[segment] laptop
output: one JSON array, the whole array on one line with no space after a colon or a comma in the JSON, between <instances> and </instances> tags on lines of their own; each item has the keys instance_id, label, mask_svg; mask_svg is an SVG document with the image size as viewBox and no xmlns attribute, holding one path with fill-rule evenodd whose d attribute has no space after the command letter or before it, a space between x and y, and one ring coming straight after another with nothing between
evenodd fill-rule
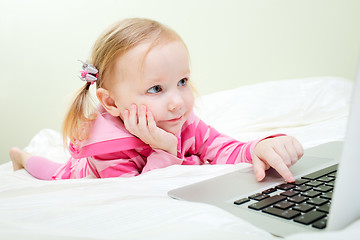
<instances>
[{"instance_id":1,"label":"laptop","mask_svg":"<svg viewBox=\"0 0 360 240\"><path fill-rule=\"evenodd\" d=\"M360 205L358 201L360 197L360 188L357 182L360 169L360 148L359 144L360 132L360 64L359 66L352 99L352 104L347 127L347 131L344 142L331 142L306 150L304 156L290 168L296 179L295 183L286 183L281 176L272 169L268 169L266 178L261 182L256 181L252 168L238 170L200 182L172 190L168 192L169 196L176 199L205 203L217 206L277 236L285 236L299 232L312 231L325 231L342 229L360 217Z\"/></svg>"}]
</instances>

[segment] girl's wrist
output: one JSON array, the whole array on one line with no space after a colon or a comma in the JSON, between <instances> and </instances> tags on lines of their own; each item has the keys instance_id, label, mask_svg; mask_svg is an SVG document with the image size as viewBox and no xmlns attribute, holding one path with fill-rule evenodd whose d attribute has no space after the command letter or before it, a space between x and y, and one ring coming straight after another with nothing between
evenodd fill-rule
<instances>
[{"instance_id":1,"label":"girl's wrist","mask_svg":"<svg viewBox=\"0 0 360 240\"><path fill-rule=\"evenodd\" d=\"M154 149L160 149L169 153L175 156L177 156L177 140L176 143L171 144L168 146L162 146L162 147L154 145L149 145Z\"/></svg>"}]
</instances>

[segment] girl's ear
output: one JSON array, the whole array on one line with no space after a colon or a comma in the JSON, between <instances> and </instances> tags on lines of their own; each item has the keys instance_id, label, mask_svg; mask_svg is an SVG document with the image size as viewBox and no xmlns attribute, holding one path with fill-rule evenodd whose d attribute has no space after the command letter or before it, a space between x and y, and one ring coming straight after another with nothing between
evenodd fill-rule
<instances>
[{"instance_id":1,"label":"girl's ear","mask_svg":"<svg viewBox=\"0 0 360 240\"><path fill-rule=\"evenodd\" d=\"M96 95L101 104L105 109L108 112L113 116L116 117L120 116L120 111L117 107L114 99L110 95L109 91L103 88L98 88L96 91Z\"/></svg>"}]
</instances>

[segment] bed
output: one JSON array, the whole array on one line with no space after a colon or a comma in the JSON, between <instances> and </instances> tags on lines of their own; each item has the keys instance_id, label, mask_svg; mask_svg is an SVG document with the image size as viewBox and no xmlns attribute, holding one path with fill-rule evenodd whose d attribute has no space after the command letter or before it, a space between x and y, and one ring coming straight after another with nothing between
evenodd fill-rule
<instances>
[{"instance_id":1,"label":"bed","mask_svg":"<svg viewBox=\"0 0 360 240\"><path fill-rule=\"evenodd\" d=\"M85 179L53 181L43 181L35 179L24 170L13 172L10 161L0 165L0 239L191 239L278 239L247 222L211 205L174 200L166 195L169 190L243 168L251 168L250 164L224 165L181 166L176 165L156 170L131 178ZM276 133L283 133L294 136L302 143L305 149L333 141L343 141L352 91L352 81L334 77L314 77L276 81L244 86L238 88L205 95L197 99L195 112L206 122L218 130L238 139L244 141ZM31 153L48 157L63 163L69 155L65 150L59 133L50 129L44 129L34 136L25 149ZM335 232L307 233L292 235L285 239L360 239L360 219L343 230Z\"/></svg>"}]
</instances>

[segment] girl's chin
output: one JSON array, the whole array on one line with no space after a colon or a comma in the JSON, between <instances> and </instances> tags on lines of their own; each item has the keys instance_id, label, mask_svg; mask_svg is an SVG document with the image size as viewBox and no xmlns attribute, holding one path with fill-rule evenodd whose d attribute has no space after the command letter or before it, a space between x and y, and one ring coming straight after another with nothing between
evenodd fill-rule
<instances>
[{"instance_id":1,"label":"girl's chin","mask_svg":"<svg viewBox=\"0 0 360 240\"><path fill-rule=\"evenodd\" d=\"M182 127L185 122L184 119L181 119L181 120L175 123L169 123L165 124L163 123L160 125L157 126L159 127L165 131L173 134L176 135L181 131Z\"/></svg>"},{"instance_id":2,"label":"girl's chin","mask_svg":"<svg viewBox=\"0 0 360 240\"><path fill-rule=\"evenodd\" d=\"M170 130L165 130L165 131L173 134L176 135L180 132L181 129L168 129Z\"/></svg>"},{"instance_id":3,"label":"girl's chin","mask_svg":"<svg viewBox=\"0 0 360 240\"><path fill-rule=\"evenodd\" d=\"M169 128L163 127L165 128L161 127L159 127L165 131L173 134L176 135L180 132L182 127L178 126L176 127L167 127Z\"/></svg>"}]
</instances>

